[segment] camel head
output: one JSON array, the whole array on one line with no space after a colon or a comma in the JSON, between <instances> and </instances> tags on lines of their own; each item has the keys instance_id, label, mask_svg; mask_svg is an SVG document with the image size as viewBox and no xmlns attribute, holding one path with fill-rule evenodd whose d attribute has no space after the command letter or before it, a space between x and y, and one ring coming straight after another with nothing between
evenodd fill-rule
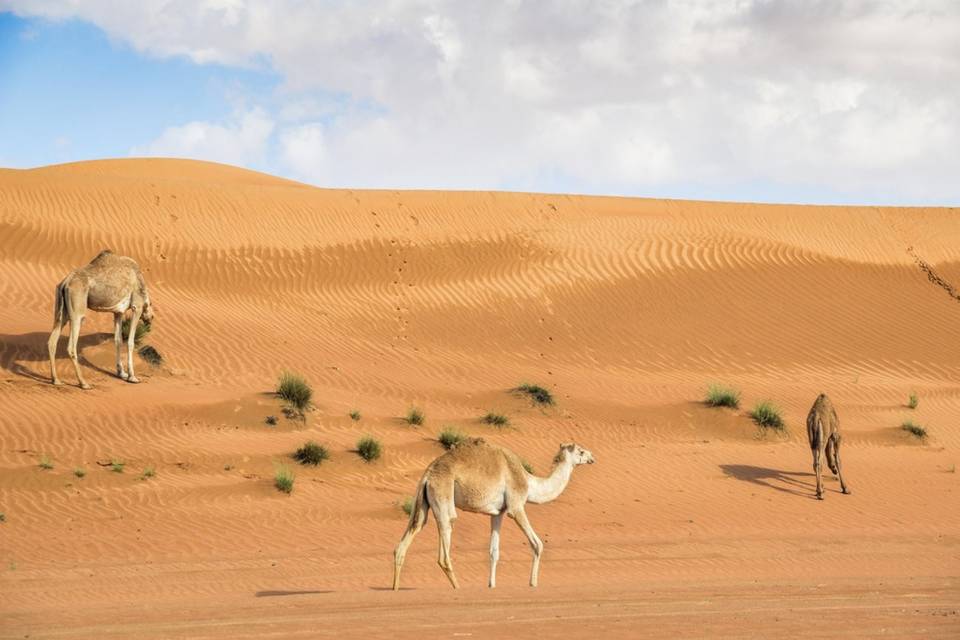
<instances>
[{"instance_id":1,"label":"camel head","mask_svg":"<svg viewBox=\"0 0 960 640\"><path fill-rule=\"evenodd\" d=\"M148 324L152 322L154 318L154 312L152 304L148 297L144 302L143 309L141 317L142 321Z\"/></svg>"},{"instance_id":2,"label":"camel head","mask_svg":"<svg viewBox=\"0 0 960 640\"><path fill-rule=\"evenodd\" d=\"M556 458L558 462L562 460L570 460L574 465L589 464L593 464L595 461L593 454L579 445L572 443L562 444Z\"/></svg>"}]
</instances>

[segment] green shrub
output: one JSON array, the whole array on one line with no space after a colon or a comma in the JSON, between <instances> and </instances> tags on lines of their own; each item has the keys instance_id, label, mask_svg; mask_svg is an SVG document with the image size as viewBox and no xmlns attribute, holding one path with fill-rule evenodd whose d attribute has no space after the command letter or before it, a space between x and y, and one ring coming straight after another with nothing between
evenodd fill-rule
<instances>
[{"instance_id":1,"label":"green shrub","mask_svg":"<svg viewBox=\"0 0 960 640\"><path fill-rule=\"evenodd\" d=\"M142 359L152 365L157 366L161 365L163 361L161 354L151 345L147 345L140 348L138 352Z\"/></svg>"},{"instance_id":2,"label":"green shrub","mask_svg":"<svg viewBox=\"0 0 960 640\"><path fill-rule=\"evenodd\" d=\"M292 492L295 477L293 471L285 465L279 465L275 474L274 481L275 487L282 492L289 494Z\"/></svg>"},{"instance_id":3,"label":"green shrub","mask_svg":"<svg viewBox=\"0 0 960 640\"><path fill-rule=\"evenodd\" d=\"M483 423L501 427L509 425L509 420L506 415L490 412L480 419Z\"/></svg>"},{"instance_id":4,"label":"green shrub","mask_svg":"<svg viewBox=\"0 0 960 640\"><path fill-rule=\"evenodd\" d=\"M711 384L708 389L705 403L712 407L722 407L739 408L740 392L732 388Z\"/></svg>"},{"instance_id":5,"label":"green shrub","mask_svg":"<svg viewBox=\"0 0 960 640\"><path fill-rule=\"evenodd\" d=\"M554 399L550 391L538 385L523 383L516 390L527 394L536 404L549 405L554 405Z\"/></svg>"},{"instance_id":6,"label":"green shrub","mask_svg":"<svg viewBox=\"0 0 960 640\"><path fill-rule=\"evenodd\" d=\"M124 462L117 460L111 460L110 465L111 471L117 473L123 473L125 464Z\"/></svg>"},{"instance_id":7,"label":"green shrub","mask_svg":"<svg viewBox=\"0 0 960 640\"><path fill-rule=\"evenodd\" d=\"M750 415L755 422L760 426L766 428L773 428L777 430L783 430L785 426L779 408L769 401L762 401L757 404Z\"/></svg>"},{"instance_id":8,"label":"green shrub","mask_svg":"<svg viewBox=\"0 0 960 640\"><path fill-rule=\"evenodd\" d=\"M441 445L448 450L457 445L465 439L464 435L453 427L448 427L439 433L438 439Z\"/></svg>"},{"instance_id":9,"label":"green shrub","mask_svg":"<svg viewBox=\"0 0 960 640\"><path fill-rule=\"evenodd\" d=\"M922 426L917 424L910 420L906 420L901 426L901 428L920 440L925 440L928 435L927 430Z\"/></svg>"},{"instance_id":10,"label":"green shrub","mask_svg":"<svg viewBox=\"0 0 960 640\"><path fill-rule=\"evenodd\" d=\"M357 410L352 410L348 415L355 422L360 420L361 418L361 413Z\"/></svg>"},{"instance_id":11,"label":"green shrub","mask_svg":"<svg viewBox=\"0 0 960 640\"><path fill-rule=\"evenodd\" d=\"M143 340L152 330L152 322L147 322L142 319L137 323L134 338L135 345L139 345ZM131 321L130 318L124 318L121 324L121 330L123 341L126 342L129 336L129 330Z\"/></svg>"},{"instance_id":12,"label":"green shrub","mask_svg":"<svg viewBox=\"0 0 960 640\"><path fill-rule=\"evenodd\" d=\"M329 452L325 447L312 441L308 441L293 454L293 458L302 464L307 465L318 465L325 460L329 459Z\"/></svg>"},{"instance_id":13,"label":"green shrub","mask_svg":"<svg viewBox=\"0 0 960 640\"><path fill-rule=\"evenodd\" d=\"M304 378L291 372L283 372L279 379L276 393L284 400L288 402L301 414L311 406L312 390Z\"/></svg>"},{"instance_id":14,"label":"green shrub","mask_svg":"<svg viewBox=\"0 0 960 640\"><path fill-rule=\"evenodd\" d=\"M368 462L373 461L381 457L382 452L382 446L379 441L371 437L367 436L359 439L357 446L357 451L361 458Z\"/></svg>"},{"instance_id":15,"label":"green shrub","mask_svg":"<svg viewBox=\"0 0 960 640\"><path fill-rule=\"evenodd\" d=\"M910 393L907 406L911 409L916 409L919 401L918 397L916 393Z\"/></svg>"},{"instance_id":16,"label":"green shrub","mask_svg":"<svg viewBox=\"0 0 960 640\"><path fill-rule=\"evenodd\" d=\"M46 456L42 456L39 462L39 467L45 470L53 470L54 466L51 460Z\"/></svg>"},{"instance_id":17,"label":"green shrub","mask_svg":"<svg viewBox=\"0 0 960 640\"><path fill-rule=\"evenodd\" d=\"M142 472L141 477L142 480L146 480L155 477L156 473L154 468L151 465Z\"/></svg>"},{"instance_id":18,"label":"green shrub","mask_svg":"<svg viewBox=\"0 0 960 640\"><path fill-rule=\"evenodd\" d=\"M84 478L86 474L86 470L83 468L78 467L73 470L73 475L79 479L80 479Z\"/></svg>"},{"instance_id":19,"label":"green shrub","mask_svg":"<svg viewBox=\"0 0 960 640\"><path fill-rule=\"evenodd\" d=\"M415 407L411 407L408 412L405 418L406 422L411 425L418 426L422 425L425 419L425 414L419 409Z\"/></svg>"},{"instance_id":20,"label":"green shrub","mask_svg":"<svg viewBox=\"0 0 960 640\"><path fill-rule=\"evenodd\" d=\"M404 513L409 516L412 512L414 502L411 497L407 497L400 503L400 507Z\"/></svg>"}]
</instances>

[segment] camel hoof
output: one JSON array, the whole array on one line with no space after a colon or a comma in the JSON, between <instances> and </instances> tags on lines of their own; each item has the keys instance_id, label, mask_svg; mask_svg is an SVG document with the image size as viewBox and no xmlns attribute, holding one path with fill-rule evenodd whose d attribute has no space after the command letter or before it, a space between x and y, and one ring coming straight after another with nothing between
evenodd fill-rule
<instances>
[{"instance_id":1,"label":"camel hoof","mask_svg":"<svg viewBox=\"0 0 960 640\"><path fill-rule=\"evenodd\" d=\"M60 380L58 379L56 379L52 381L52 384L55 386L63 386L64 383Z\"/></svg>"},{"instance_id":2,"label":"camel hoof","mask_svg":"<svg viewBox=\"0 0 960 640\"><path fill-rule=\"evenodd\" d=\"M852 491L848 489L844 489L843 488L842 493L846 495L851 495L852 493Z\"/></svg>"},{"instance_id":3,"label":"camel hoof","mask_svg":"<svg viewBox=\"0 0 960 640\"><path fill-rule=\"evenodd\" d=\"M140 379L134 376L129 376L125 379L130 383L139 383Z\"/></svg>"},{"instance_id":4,"label":"camel hoof","mask_svg":"<svg viewBox=\"0 0 960 640\"><path fill-rule=\"evenodd\" d=\"M127 372L123 371L118 371L118 377L124 380L128 380L129 379L129 375Z\"/></svg>"},{"instance_id":5,"label":"camel hoof","mask_svg":"<svg viewBox=\"0 0 960 640\"><path fill-rule=\"evenodd\" d=\"M824 500L824 498L822 494L817 494L816 497L817 500Z\"/></svg>"},{"instance_id":6,"label":"camel hoof","mask_svg":"<svg viewBox=\"0 0 960 640\"><path fill-rule=\"evenodd\" d=\"M79 387L83 390L89 390L93 388L93 386L87 383L81 383Z\"/></svg>"}]
</instances>

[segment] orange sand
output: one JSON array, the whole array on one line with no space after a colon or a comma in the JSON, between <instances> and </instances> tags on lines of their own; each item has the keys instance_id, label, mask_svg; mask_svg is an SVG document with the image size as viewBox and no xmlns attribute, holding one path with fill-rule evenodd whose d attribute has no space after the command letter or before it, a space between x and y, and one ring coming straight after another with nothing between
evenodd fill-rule
<instances>
[{"instance_id":1,"label":"orange sand","mask_svg":"<svg viewBox=\"0 0 960 640\"><path fill-rule=\"evenodd\" d=\"M960 633L960 501L957 494L960 435L960 303L917 266L916 255L944 281L960 287L960 210L782 206L524 194L323 190L225 165L153 159L88 162L0 174L0 513L0 637L481 637L792 636L804 630L830 636L957 637ZM546 544L540 589L526 588L530 554L519 528L505 523L497 591L486 590L488 518L463 513L454 530L454 564L464 589L454 593L437 567L433 521L411 548L401 593L389 592L393 548L406 523L397 503L411 493L424 466L441 451L435 435L447 423L512 448L544 472L559 443L573 439L592 450L599 464L577 469L568 490L553 504L529 507L528 515ZM93 313L84 325L80 346L92 392L79 391L61 340L59 367L68 387L49 386L46 348L56 282L106 247L137 258L146 273L158 316L149 340L167 359L160 369L139 361L140 386L113 377L112 319ZM820 391L829 393L840 413L849 497L828 474L826 501L816 502L803 420ZM304 425L283 418L271 388L283 368L304 373L315 389L316 407ZM318 468L299 468L292 496L272 488L273 468L308 438L329 446L333 459ZM745 413L766 397L783 407L789 435L760 434ZM707 409L700 401L713 380L743 389L742 410ZM543 411L508 391L524 380L548 386L559 402ZM367 465L350 451L363 433L385 443L383 459ZM923 445L898 428L907 417L927 426L931 438ZM513 426L500 430L478 422L489 409L509 414ZM426 425L414 429L398 419L413 404L427 412ZM98 465L114 458L127 462L122 475ZM912 390L921 398L914 412L903 406ZM264 425L267 414L281 416L278 427ZM149 465L157 477L138 479ZM48 455L55 469L37 466Z\"/></svg>"}]
</instances>

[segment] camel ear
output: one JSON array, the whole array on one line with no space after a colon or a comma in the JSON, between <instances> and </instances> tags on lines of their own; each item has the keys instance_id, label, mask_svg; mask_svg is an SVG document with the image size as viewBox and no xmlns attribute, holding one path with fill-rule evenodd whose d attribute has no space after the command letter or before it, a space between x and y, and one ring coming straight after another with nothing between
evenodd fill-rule
<instances>
[{"instance_id":1,"label":"camel ear","mask_svg":"<svg viewBox=\"0 0 960 640\"><path fill-rule=\"evenodd\" d=\"M575 448L575 444L573 443L569 443L562 445L562 449L563 448L570 452L573 452Z\"/></svg>"}]
</instances>

